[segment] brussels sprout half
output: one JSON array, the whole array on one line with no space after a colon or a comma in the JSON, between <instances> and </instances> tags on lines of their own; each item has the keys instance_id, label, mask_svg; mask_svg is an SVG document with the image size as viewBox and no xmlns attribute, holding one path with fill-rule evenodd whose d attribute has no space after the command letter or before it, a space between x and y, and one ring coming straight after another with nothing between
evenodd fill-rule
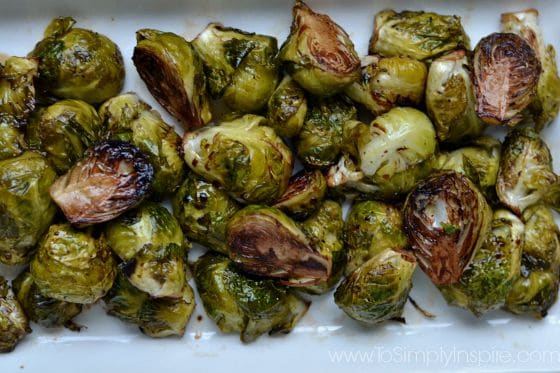
<instances>
[{"instance_id":1,"label":"brussels sprout half","mask_svg":"<svg viewBox=\"0 0 560 373\"><path fill-rule=\"evenodd\" d=\"M82 160L77 163L64 175L59 178L50 188L50 196L62 210L69 222L75 225L84 226L111 220L139 203L149 190L154 174L153 167L142 153L134 146L126 142L115 140L101 142L87 150Z\"/></svg>"},{"instance_id":2,"label":"brussels sprout half","mask_svg":"<svg viewBox=\"0 0 560 373\"><path fill-rule=\"evenodd\" d=\"M430 12L416 11L403 11L398 13L393 10L384 10L376 14L374 21L374 30L369 47L369 54L378 53L387 57L407 56L419 60L427 60L461 47L469 48L469 39L462 26L460 17L455 15L451 16Z\"/></svg>"},{"instance_id":3,"label":"brussels sprout half","mask_svg":"<svg viewBox=\"0 0 560 373\"><path fill-rule=\"evenodd\" d=\"M278 209L264 206L251 205L237 212L229 221L227 225L226 236L231 258L238 266L248 273L265 277L278 278L285 284L293 286L313 285L328 279L332 272L332 257L324 255L319 248L313 247L309 239L296 224L296 223Z\"/></svg>"},{"instance_id":4,"label":"brussels sprout half","mask_svg":"<svg viewBox=\"0 0 560 373\"><path fill-rule=\"evenodd\" d=\"M119 93L124 83L125 73L123 58L117 45L107 37L98 33L86 29L74 28L75 20L69 17L53 19L44 32L44 39L37 43L33 51L29 52L29 57L37 58L39 62L39 70L38 89L60 98L80 99L91 104L98 104Z\"/></svg>"},{"instance_id":5,"label":"brussels sprout half","mask_svg":"<svg viewBox=\"0 0 560 373\"><path fill-rule=\"evenodd\" d=\"M28 262L38 242L53 220L57 211L56 206L49 196L49 188L56 178L56 174L45 158L36 153L28 151L17 157L0 161L0 263L11 265L22 264Z\"/></svg>"},{"instance_id":6,"label":"brussels sprout half","mask_svg":"<svg viewBox=\"0 0 560 373\"><path fill-rule=\"evenodd\" d=\"M524 223L512 213L504 209L499 209L494 212L491 230L481 247L475 252L472 260L466 268L456 284L441 286L440 289L448 304L466 308L478 316L491 310L496 309L504 305L506 299L520 273L521 255L523 247Z\"/></svg>"},{"instance_id":7,"label":"brussels sprout half","mask_svg":"<svg viewBox=\"0 0 560 373\"><path fill-rule=\"evenodd\" d=\"M275 89L279 79L279 68L276 57L277 53L277 42L274 37L250 33L237 29L226 27L218 23L210 23L191 43L202 59L208 81L208 89L213 98L223 98L224 102L234 111L245 113L257 112L265 106Z\"/></svg>"},{"instance_id":8,"label":"brussels sprout half","mask_svg":"<svg viewBox=\"0 0 560 373\"><path fill-rule=\"evenodd\" d=\"M288 186L283 195L277 200L273 206L283 211L295 219L301 220L306 218L315 212L326 195L327 187L326 181L320 170L310 171L302 170L290 178Z\"/></svg>"},{"instance_id":9,"label":"brussels sprout half","mask_svg":"<svg viewBox=\"0 0 560 373\"><path fill-rule=\"evenodd\" d=\"M538 83L536 96L529 108L533 116L536 131L541 130L553 121L558 114L560 107L560 79L558 72L556 61L556 54L554 48L551 44L546 45L543 39L543 35L538 23L538 11L535 9L528 9L524 11L512 13L503 13L501 16L501 23L502 31L514 33L522 37L534 50L541 64L542 70Z\"/></svg>"},{"instance_id":10,"label":"brussels sprout half","mask_svg":"<svg viewBox=\"0 0 560 373\"><path fill-rule=\"evenodd\" d=\"M412 287L412 276L416 267L416 262L413 256L408 252L396 249L386 249L370 259L351 273L343 281L336 290L334 295L335 303L350 317L363 323L372 325L395 318L400 318L409 293Z\"/></svg>"},{"instance_id":11,"label":"brussels sprout half","mask_svg":"<svg viewBox=\"0 0 560 373\"><path fill-rule=\"evenodd\" d=\"M81 313L83 306L79 304L62 301L45 296L37 286L29 270L25 270L13 281L12 286L17 299L30 320L44 327L51 328L64 326L75 331L79 331L81 327L73 323L72 319Z\"/></svg>"},{"instance_id":12,"label":"brussels sprout half","mask_svg":"<svg viewBox=\"0 0 560 373\"><path fill-rule=\"evenodd\" d=\"M348 262L344 273L348 275L370 259L383 251L390 248L399 249L408 249L408 241L405 233L403 229L403 220L402 213L395 207L391 205L380 201L369 200L367 201L359 201L353 204L345 223L344 232L344 238L348 254Z\"/></svg>"},{"instance_id":13,"label":"brussels sprout half","mask_svg":"<svg viewBox=\"0 0 560 373\"><path fill-rule=\"evenodd\" d=\"M269 121L268 125L274 129L278 135L285 137L295 137L300 131L303 126L307 112L307 100L304 90L290 76L286 76L280 83L268 101L267 112L267 116Z\"/></svg>"},{"instance_id":14,"label":"brussels sprout half","mask_svg":"<svg viewBox=\"0 0 560 373\"><path fill-rule=\"evenodd\" d=\"M483 243L492 223L492 212L483 195L466 176L453 172L444 172L430 177L419 183L408 196L404 208L404 229L409 239L410 244L421 268L436 285L446 285L453 284L459 281L465 269L474 255Z\"/></svg>"},{"instance_id":15,"label":"brussels sprout half","mask_svg":"<svg viewBox=\"0 0 560 373\"><path fill-rule=\"evenodd\" d=\"M37 60L18 57L10 57L2 64L0 61L0 123L4 124L8 123L17 128L22 128L27 122L28 115L35 109L35 89L34 82L38 75L38 65ZM0 154L2 154L3 149L0 149Z\"/></svg>"},{"instance_id":16,"label":"brussels sprout half","mask_svg":"<svg viewBox=\"0 0 560 373\"><path fill-rule=\"evenodd\" d=\"M44 153L54 166L58 174L64 174L83 156L86 149L105 137L105 130L95 108L83 101L67 99L59 101L48 107L39 109L31 118L26 130L27 140L30 148Z\"/></svg>"},{"instance_id":17,"label":"brussels sprout half","mask_svg":"<svg viewBox=\"0 0 560 373\"><path fill-rule=\"evenodd\" d=\"M28 320L23 310L9 286L8 282L4 277L0 276L0 353L10 352L15 349L16 345L31 331Z\"/></svg>"},{"instance_id":18,"label":"brussels sprout half","mask_svg":"<svg viewBox=\"0 0 560 373\"><path fill-rule=\"evenodd\" d=\"M428 71L424 63L408 57L381 57L377 55L365 57L362 61L361 79L345 89L345 93L353 100L363 105L376 116L386 113L395 106L418 106L423 100Z\"/></svg>"},{"instance_id":19,"label":"brussels sprout half","mask_svg":"<svg viewBox=\"0 0 560 373\"><path fill-rule=\"evenodd\" d=\"M271 280L248 277L238 270L232 261L218 254L209 252L198 259L194 267L194 275L197 288L207 314L217 325L222 332L240 332L241 340L246 343L253 341L263 333L273 334L290 332L298 322L305 314L310 304L299 297L288 288L277 284Z\"/></svg>"},{"instance_id":20,"label":"brussels sprout half","mask_svg":"<svg viewBox=\"0 0 560 373\"><path fill-rule=\"evenodd\" d=\"M100 117L107 127L108 136L113 139L118 139L130 142L139 148L149 159L154 168L154 178L151 189L152 195L155 199L161 199L167 194L175 191L184 177L184 162L180 153L181 139L171 126L164 122L160 115L147 104L139 99L135 93L127 93L110 99L103 104L99 110Z\"/></svg>"},{"instance_id":21,"label":"brussels sprout half","mask_svg":"<svg viewBox=\"0 0 560 373\"><path fill-rule=\"evenodd\" d=\"M204 75L202 62L192 45L183 38L173 33L147 29L143 29L136 32L137 43L133 55L133 61L140 76L153 96L165 109L179 120L186 130L190 130L201 127L211 120L211 115L209 103L209 98L206 93L206 80Z\"/></svg>"},{"instance_id":22,"label":"brussels sprout half","mask_svg":"<svg viewBox=\"0 0 560 373\"><path fill-rule=\"evenodd\" d=\"M103 237L96 238L92 236L90 232L73 229L69 224L55 224L50 227L47 233L40 242L37 253L30 264L30 271L37 286L43 295L62 301L81 304L92 304L104 295L111 287L116 274L115 263L109 247Z\"/></svg>"},{"instance_id":23,"label":"brussels sprout half","mask_svg":"<svg viewBox=\"0 0 560 373\"><path fill-rule=\"evenodd\" d=\"M280 60L284 63L288 72L304 89L317 96L331 96L342 91L346 87L360 78L360 61L355 50L354 46L347 33L327 15L316 13L301 0L296 0L292 11L293 19L289 37L282 46L279 55Z\"/></svg>"},{"instance_id":24,"label":"brussels sprout half","mask_svg":"<svg viewBox=\"0 0 560 373\"><path fill-rule=\"evenodd\" d=\"M205 181L194 173L190 173L173 197L171 201L173 212L179 223L184 233L188 238L205 246L211 249L227 255L228 251L225 232L227 223L232 216L240 209L240 205L234 200L222 189L212 184Z\"/></svg>"},{"instance_id":25,"label":"brussels sprout half","mask_svg":"<svg viewBox=\"0 0 560 373\"><path fill-rule=\"evenodd\" d=\"M524 111L534 99L541 71L541 65L535 53L529 44L516 34L508 33L493 33L479 41L474 52L474 82L476 102L476 113L482 121L490 125L502 125L515 126L524 119Z\"/></svg>"},{"instance_id":26,"label":"brussels sprout half","mask_svg":"<svg viewBox=\"0 0 560 373\"><path fill-rule=\"evenodd\" d=\"M248 203L271 203L283 194L287 187L293 166L293 156L290 150L270 127L266 126L266 119L262 117L248 114L234 120L222 123L216 126L203 128L186 134L183 140L183 146L185 161L192 170L210 182L216 182L238 200Z\"/></svg>"}]
</instances>

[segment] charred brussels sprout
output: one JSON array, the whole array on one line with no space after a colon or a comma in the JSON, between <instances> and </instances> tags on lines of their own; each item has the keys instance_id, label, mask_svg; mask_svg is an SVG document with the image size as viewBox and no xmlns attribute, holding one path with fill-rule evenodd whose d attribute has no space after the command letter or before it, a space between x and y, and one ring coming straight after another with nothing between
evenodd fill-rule
<instances>
[{"instance_id":1,"label":"charred brussels sprout","mask_svg":"<svg viewBox=\"0 0 560 373\"><path fill-rule=\"evenodd\" d=\"M18 157L0 161L0 263L12 265L17 264L22 264L28 261L37 243L52 221L56 213L56 206L51 199L48 192L49 188L56 178L56 173L49 165L45 158L35 152L25 152Z\"/></svg>"},{"instance_id":2,"label":"charred brussels sprout","mask_svg":"<svg viewBox=\"0 0 560 373\"><path fill-rule=\"evenodd\" d=\"M370 200L372 201L361 201L354 203L350 211L344 227L344 236L348 254L348 262L345 270L345 274L349 274L373 257L385 250L390 248L397 249L406 249L408 246L407 238L403 229L403 221L402 214L397 208L383 202Z\"/></svg>"},{"instance_id":3,"label":"charred brussels sprout","mask_svg":"<svg viewBox=\"0 0 560 373\"><path fill-rule=\"evenodd\" d=\"M518 277L520 272L521 254L523 246L524 226L520 219L507 210L501 209L494 212L491 230L481 247L476 251L471 261L456 284L439 287L449 304L469 309L478 317L488 311L501 307L505 302L507 296Z\"/></svg>"},{"instance_id":4,"label":"charred brussels sprout","mask_svg":"<svg viewBox=\"0 0 560 373\"><path fill-rule=\"evenodd\" d=\"M534 50L541 64L542 72L538 81L536 97L529 107L534 119L535 128L538 132L548 125L558 114L560 106L560 79L558 72L556 61L556 54L553 46L544 42L541 29L538 23L538 11L535 9L529 9L524 11L513 13L504 13L501 17L502 31L514 33L522 37Z\"/></svg>"},{"instance_id":5,"label":"charred brussels sprout","mask_svg":"<svg viewBox=\"0 0 560 373\"><path fill-rule=\"evenodd\" d=\"M115 140L102 142L87 150L82 160L77 163L64 175L57 179L50 189L50 196L62 210L69 222L75 225L84 226L111 220L139 203L148 191L153 179L153 167L142 153L134 146L125 142Z\"/></svg>"},{"instance_id":6,"label":"charred brussels sprout","mask_svg":"<svg viewBox=\"0 0 560 373\"><path fill-rule=\"evenodd\" d=\"M55 224L50 227L47 233L40 242L37 253L31 262L30 271L37 286L43 295L62 301L83 304L91 304L103 296L111 287L116 273L115 264L109 247L103 237L95 238L87 231L76 230L68 224Z\"/></svg>"},{"instance_id":7,"label":"charred brussels sprout","mask_svg":"<svg viewBox=\"0 0 560 373\"><path fill-rule=\"evenodd\" d=\"M331 273L328 279L306 287L300 288L300 290L313 294L323 294L328 291L337 284L343 274L346 261L346 253L343 239L344 227L342 208L340 204L331 200L327 200L320 205L316 212L300 224L301 229L308 239L311 246L317 249L323 256L332 258L332 266Z\"/></svg>"},{"instance_id":8,"label":"charred brussels sprout","mask_svg":"<svg viewBox=\"0 0 560 373\"><path fill-rule=\"evenodd\" d=\"M431 171L437 144L434 128L427 116L420 111L412 108L402 108L398 107L378 117L368 127L360 123L353 130L358 133L350 137L353 143L351 147L355 157L342 157L338 165L329 169L328 183L329 187L339 187L346 184L363 192L376 194L388 198L394 198L411 190L417 182L427 176ZM352 158L356 159L355 163Z\"/></svg>"},{"instance_id":9,"label":"charred brussels sprout","mask_svg":"<svg viewBox=\"0 0 560 373\"><path fill-rule=\"evenodd\" d=\"M6 60L4 64L0 63L0 123L9 123L17 128L21 128L26 124L28 115L35 109L35 91L34 80L37 78L38 70L37 60L17 57L11 57Z\"/></svg>"},{"instance_id":10,"label":"charred brussels sprout","mask_svg":"<svg viewBox=\"0 0 560 373\"><path fill-rule=\"evenodd\" d=\"M375 324L395 318L400 318L409 293L412 287L412 276L416 267L416 262L413 256L407 252L396 249L386 249L370 259L351 273L339 286L334 294L335 302L348 316L366 324Z\"/></svg>"},{"instance_id":11,"label":"charred brussels sprout","mask_svg":"<svg viewBox=\"0 0 560 373\"><path fill-rule=\"evenodd\" d=\"M475 100L473 84L471 78L471 68L465 50L461 49L445 55L433 61L430 65L426 87L426 105L427 111L434 124L439 141L452 144L457 144L467 139L475 138L481 135L485 128L485 124L478 118L475 109Z\"/></svg>"},{"instance_id":12,"label":"charred brussels sprout","mask_svg":"<svg viewBox=\"0 0 560 373\"><path fill-rule=\"evenodd\" d=\"M78 28L74 28L75 20L69 17L53 19L44 32L44 39L39 42L29 56L39 59L39 71L38 88L50 94L60 98L80 99L92 104L100 103L118 94L123 85L125 76L124 64L120 50L115 43L105 36L89 30Z\"/></svg>"},{"instance_id":13,"label":"charred brussels sprout","mask_svg":"<svg viewBox=\"0 0 560 373\"><path fill-rule=\"evenodd\" d=\"M279 70L276 58L278 49L275 37L245 32L237 29L226 27L217 23L210 23L192 42L193 46L201 57L208 81L208 89L213 98L222 98L228 107L236 111L245 113L256 112L266 106L267 102L275 89L279 78Z\"/></svg>"},{"instance_id":14,"label":"charred brussels sprout","mask_svg":"<svg viewBox=\"0 0 560 373\"><path fill-rule=\"evenodd\" d=\"M352 99L363 105L376 116L386 113L395 106L418 106L423 100L427 74L427 69L425 63L406 57L391 57L385 58L375 55L364 58L361 76L361 80L350 85L344 92Z\"/></svg>"},{"instance_id":15,"label":"charred brussels sprout","mask_svg":"<svg viewBox=\"0 0 560 373\"><path fill-rule=\"evenodd\" d=\"M181 295L177 298L150 298L149 294L143 292L132 285L123 274L119 272L111 289L103 299L106 305L106 310L109 315L115 316L124 321L138 325L141 331L148 336L158 338L173 336L183 336L189 320L195 307L195 301L193 291L189 284L185 282Z\"/></svg>"},{"instance_id":16,"label":"charred brussels sprout","mask_svg":"<svg viewBox=\"0 0 560 373\"><path fill-rule=\"evenodd\" d=\"M304 91L291 77L286 76L278 86L268 101L268 110L267 115L269 122L269 126L273 128L278 135L289 138L297 135L303 126L307 112L307 99Z\"/></svg>"},{"instance_id":17,"label":"charred brussels sprout","mask_svg":"<svg viewBox=\"0 0 560 373\"><path fill-rule=\"evenodd\" d=\"M279 55L280 60L286 65L286 69L297 82L306 90L317 96L330 96L340 92L346 87L360 78L360 61L348 34L327 15L315 13L303 1L297 0L293 8L293 19L289 36L281 48Z\"/></svg>"},{"instance_id":18,"label":"charred brussels sprout","mask_svg":"<svg viewBox=\"0 0 560 373\"><path fill-rule=\"evenodd\" d=\"M241 268L248 273L261 276L281 279L283 283L295 286L313 285L328 279L331 273L332 265L332 257L326 256L317 248L312 246L310 241L296 223L279 210L271 207L252 205L240 210L229 220L226 231L227 244L230 251L230 258Z\"/></svg>"},{"instance_id":19,"label":"charred brussels sprout","mask_svg":"<svg viewBox=\"0 0 560 373\"><path fill-rule=\"evenodd\" d=\"M537 92L537 86L541 72L541 64L531 46L520 37L511 33L493 33L479 41L474 52L473 72L476 102L476 112L480 119L490 125L502 125L515 126L524 119L524 111L533 100Z\"/></svg>"},{"instance_id":20,"label":"charred brussels sprout","mask_svg":"<svg viewBox=\"0 0 560 373\"><path fill-rule=\"evenodd\" d=\"M177 219L185 235L190 239L216 251L227 255L228 251L226 244L226 239L225 234L227 222L240 208L239 204L228 195L224 190L205 181L191 172L171 200L174 215Z\"/></svg>"},{"instance_id":21,"label":"charred brussels sprout","mask_svg":"<svg viewBox=\"0 0 560 373\"><path fill-rule=\"evenodd\" d=\"M165 123L157 111L153 110L149 105L142 101L133 92L112 98L107 101L100 107L99 112L101 118L107 127L109 137L130 142L139 148L149 159L154 168L154 178L151 189L155 199L160 199L168 193L174 192L184 177L184 163L180 153L181 139L171 126Z\"/></svg>"},{"instance_id":22,"label":"charred brussels sprout","mask_svg":"<svg viewBox=\"0 0 560 373\"><path fill-rule=\"evenodd\" d=\"M184 157L187 164L193 171L209 181L218 183L234 197L248 203L268 203L274 201L283 194L287 187L293 166L293 157L291 151L275 133L271 128L266 126L266 118L254 115L246 115L232 121L222 123L217 126L204 128L186 134L183 140Z\"/></svg>"},{"instance_id":23,"label":"charred brussels sprout","mask_svg":"<svg viewBox=\"0 0 560 373\"><path fill-rule=\"evenodd\" d=\"M356 118L357 112L353 104L345 96L336 96L327 98L316 99L311 102L304 125L296 140L297 155L305 166L313 168L324 168L330 166L335 163L343 145L343 126L345 122Z\"/></svg>"},{"instance_id":24,"label":"charred brussels sprout","mask_svg":"<svg viewBox=\"0 0 560 373\"><path fill-rule=\"evenodd\" d=\"M323 175L319 170L311 171L302 170L290 178L288 187L283 195L275 202L274 207L278 208L292 217L299 220L304 219L315 212L324 198L326 193L327 187L326 181Z\"/></svg>"},{"instance_id":25,"label":"charred brussels sprout","mask_svg":"<svg viewBox=\"0 0 560 373\"><path fill-rule=\"evenodd\" d=\"M516 314L525 314L538 318L542 318L546 316L549 308L556 302L558 294L560 270L560 233L552 215L544 205L534 205L523 212L522 219L525 224L524 241L521 262L521 275L514 284L506 300L506 309Z\"/></svg>"},{"instance_id":26,"label":"charred brussels sprout","mask_svg":"<svg viewBox=\"0 0 560 373\"><path fill-rule=\"evenodd\" d=\"M146 202L136 209L128 212L108 224L105 231L108 244L113 250L124 262L120 264L123 272L134 286L154 297L180 297L185 283L186 251L184 247L184 238L178 222L164 206L151 202Z\"/></svg>"},{"instance_id":27,"label":"charred brussels sprout","mask_svg":"<svg viewBox=\"0 0 560 373\"><path fill-rule=\"evenodd\" d=\"M33 115L27 128L27 138L30 148L43 152L54 166L59 174L65 173L74 164L81 159L86 149L104 137L105 130L95 109L90 105L83 101L69 99L60 101L48 107L41 109Z\"/></svg>"},{"instance_id":28,"label":"charred brussels sprout","mask_svg":"<svg viewBox=\"0 0 560 373\"><path fill-rule=\"evenodd\" d=\"M370 42L369 50L370 54L378 53L386 57L399 56L407 56L419 60L425 60L436 57L446 52L462 47L469 48L469 39L462 26L460 16L441 15L433 12L411 11L403 11L398 13L393 10L385 10L376 14L374 22L374 32Z\"/></svg>"},{"instance_id":29,"label":"charred brussels sprout","mask_svg":"<svg viewBox=\"0 0 560 373\"><path fill-rule=\"evenodd\" d=\"M202 62L192 45L183 38L173 33L147 29L143 29L136 32L137 43L133 55L133 61L140 76L155 99L170 113L178 119L187 130L198 128L203 126L211 120L211 115L208 96L206 92L206 80L204 74Z\"/></svg>"},{"instance_id":30,"label":"charred brussels sprout","mask_svg":"<svg viewBox=\"0 0 560 373\"><path fill-rule=\"evenodd\" d=\"M418 184L411 192L407 198L404 208L404 228L415 255L421 268L436 285L447 285L457 283L471 259L483 243L492 223L492 212L483 195L468 178L455 172L447 172L434 175Z\"/></svg>"},{"instance_id":31,"label":"charred brussels sprout","mask_svg":"<svg viewBox=\"0 0 560 373\"><path fill-rule=\"evenodd\" d=\"M219 254L208 253L198 259L194 267L194 275L198 291L208 316L215 321L222 332L240 332L242 342L248 343L265 333L273 334L290 332L307 311L310 304L300 298L288 288L277 284L271 280L251 278L245 275L237 269L233 262Z\"/></svg>"},{"instance_id":32,"label":"charred brussels sprout","mask_svg":"<svg viewBox=\"0 0 560 373\"><path fill-rule=\"evenodd\" d=\"M72 330L78 330L81 328L72 322L72 319L82 312L82 305L63 301L44 296L36 284L30 272L26 270L19 275L13 282L13 289L20 304L30 320L48 328L64 326Z\"/></svg>"},{"instance_id":33,"label":"charred brussels sprout","mask_svg":"<svg viewBox=\"0 0 560 373\"><path fill-rule=\"evenodd\" d=\"M500 201L514 212L519 215L528 207L541 201L548 202L558 208L558 189L560 181L552 169L552 158L548 147L535 131L529 128L515 130L509 133L504 142L497 180L496 189Z\"/></svg>"},{"instance_id":34,"label":"charred brussels sprout","mask_svg":"<svg viewBox=\"0 0 560 373\"><path fill-rule=\"evenodd\" d=\"M489 137L480 137L464 147L448 152L442 152L438 155L434 168L438 170L445 170L454 171L465 175L471 179L480 189L489 201L496 202L496 184L501 156L501 143L496 139Z\"/></svg>"},{"instance_id":35,"label":"charred brussels sprout","mask_svg":"<svg viewBox=\"0 0 560 373\"><path fill-rule=\"evenodd\" d=\"M7 352L11 352L25 335L31 332L28 320L22 308L10 288L7 280L0 275L0 353Z\"/></svg>"}]
</instances>

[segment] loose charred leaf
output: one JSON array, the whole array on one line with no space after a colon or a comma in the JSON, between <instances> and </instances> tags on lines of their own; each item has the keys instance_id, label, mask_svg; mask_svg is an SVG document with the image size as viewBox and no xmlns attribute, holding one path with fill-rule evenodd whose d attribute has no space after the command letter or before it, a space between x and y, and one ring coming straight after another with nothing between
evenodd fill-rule
<instances>
[{"instance_id":1,"label":"loose charred leaf","mask_svg":"<svg viewBox=\"0 0 560 373\"><path fill-rule=\"evenodd\" d=\"M447 172L435 175L419 183L407 198L404 208L404 229L420 266L436 285L452 284L457 282L476 251L482 244L490 227L492 216L492 212L484 197L466 176L453 172Z\"/></svg>"},{"instance_id":2,"label":"loose charred leaf","mask_svg":"<svg viewBox=\"0 0 560 373\"><path fill-rule=\"evenodd\" d=\"M276 202L274 206L296 219L304 219L310 215L318 208L326 193L327 186L326 181L323 175L319 170L311 171L303 170L291 177L287 189L281 197Z\"/></svg>"},{"instance_id":3,"label":"loose charred leaf","mask_svg":"<svg viewBox=\"0 0 560 373\"><path fill-rule=\"evenodd\" d=\"M278 209L262 206L253 205L245 208L236 213L228 223L226 234L231 259L241 267L245 272L265 277L278 278L285 284L295 286L311 285L327 279L331 273L332 258L327 258L310 245L309 241L305 235L295 223Z\"/></svg>"},{"instance_id":4,"label":"loose charred leaf","mask_svg":"<svg viewBox=\"0 0 560 373\"><path fill-rule=\"evenodd\" d=\"M519 36L509 33L494 33L481 40L475 48L474 61L474 81L476 101L476 112L480 119L490 125L501 125L516 126L524 117L522 111L533 101L537 91L537 86L541 72L541 65L534 51L528 43Z\"/></svg>"},{"instance_id":5,"label":"loose charred leaf","mask_svg":"<svg viewBox=\"0 0 560 373\"><path fill-rule=\"evenodd\" d=\"M115 140L102 142L87 150L83 159L76 164L64 175L55 181L49 190L52 198L62 210L69 222L79 226L84 226L104 222L112 219L138 204L149 190L154 174L154 169L145 156L134 146L126 142Z\"/></svg>"}]
</instances>

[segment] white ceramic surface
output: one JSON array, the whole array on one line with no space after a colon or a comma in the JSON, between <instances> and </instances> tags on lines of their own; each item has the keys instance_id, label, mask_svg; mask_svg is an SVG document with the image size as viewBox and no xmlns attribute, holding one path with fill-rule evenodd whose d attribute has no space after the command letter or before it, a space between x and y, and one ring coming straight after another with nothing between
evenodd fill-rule
<instances>
[{"instance_id":1,"label":"white ceramic surface","mask_svg":"<svg viewBox=\"0 0 560 373\"><path fill-rule=\"evenodd\" d=\"M310 311L290 335L278 337L263 336L250 345L243 345L236 335L222 335L206 316L199 302L183 339L154 340L142 335L137 329L105 315L100 304L78 317L76 321L89 327L79 334L63 330L49 330L33 325L34 331L12 353L0 355L0 372L58 372L62 373L111 372L219 372L256 371L267 372L395 371L399 370L442 371L560 371L560 306L554 306L545 320L537 321L512 316L503 312L493 312L478 320L465 311L447 307L440 294L418 270L411 295L425 308L438 316L433 320L424 319L409 303L405 309L406 324L391 322L367 330L347 317L334 305L331 294L313 300ZM154 101L138 76L130 59L137 29L147 27L171 31L192 39L209 21L218 21L230 26L276 36L281 44L289 32L291 1L223 0L89 0L0 0L0 54L25 55L41 37L44 28L52 17L69 14L78 20L78 26L93 29L109 36L120 46L126 62L127 74L125 90L132 90L159 109L170 123L175 123ZM463 1L309 0L309 4L318 11L327 13L349 32L359 53L366 53L375 12L385 8L431 10L461 16L473 44L485 35L498 30L500 13L534 7L540 10L545 39L560 52L560 1ZM560 171L560 122L542 132L555 157L556 169ZM15 271L0 266L0 273L12 277Z\"/></svg>"}]
</instances>

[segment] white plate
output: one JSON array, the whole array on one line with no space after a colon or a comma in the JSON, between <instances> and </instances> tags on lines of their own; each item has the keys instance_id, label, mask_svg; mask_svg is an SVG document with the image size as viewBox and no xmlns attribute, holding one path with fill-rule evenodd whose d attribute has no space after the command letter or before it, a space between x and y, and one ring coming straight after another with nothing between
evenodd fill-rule
<instances>
[{"instance_id":1,"label":"white plate","mask_svg":"<svg viewBox=\"0 0 560 373\"><path fill-rule=\"evenodd\" d=\"M200 300L183 339L156 340L143 336L137 329L105 315L100 305L79 316L76 321L89 327L86 331L75 333L60 329L49 330L33 325L34 332L22 341L13 353L0 355L0 372L30 371L35 372L174 372L239 371L290 372L294 371L325 372L345 370L368 371L422 370L427 371L463 370L468 371L488 370L497 371L560 370L560 306L553 307L545 320L537 321L513 316L503 312L493 312L478 320L466 311L447 307L439 293L418 270L411 295L424 307L438 316L435 320L427 320L408 304L405 309L406 325L392 322L370 329L362 327L344 315L332 302L332 294L314 299L310 311L290 335L278 337L263 336L250 345L242 345L237 335L222 335L206 317ZM275 35L281 44L289 32L292 1L225 0L221 1L205 0L190 1L170 0L83 0L0 0L0 54L25 55L41 37L44 29L52 16L71 15L78 19L78 26L92 29L108 35L119 45L126 61L127 77L125 90L133 90L165 114L152 98L138 76L130 59L135 42L135 30L147 27L171 31L192 39L211 20L246 30ZM385 8L434 10L443 13L460 15L473 44L486 35L499 29L499 13L534 7L540 10L545 39L560 52L560 1L380 1L362 0L356 1L310 0L309 4L318 11L328 13L350 34L359 53L366 53L375 12ZM560 122L542 132L555 157L556 170L560 170ZM0 273L11 275L8 269L0 267Z\"/></svg>"}]
</instances>

